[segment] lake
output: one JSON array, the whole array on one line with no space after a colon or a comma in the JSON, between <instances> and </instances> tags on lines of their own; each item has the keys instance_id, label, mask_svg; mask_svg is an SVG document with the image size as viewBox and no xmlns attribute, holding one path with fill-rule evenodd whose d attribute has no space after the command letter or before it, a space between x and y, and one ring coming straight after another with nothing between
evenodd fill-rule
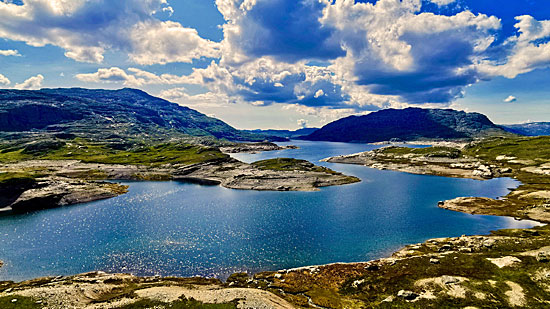
<instances>
[{"instance_id":1,"label":"lake","mask_svg":"<svg viewBox=\"0 0 550 309\"><path fill-rule=\"evenodd\" d=\"M220 187L177 182L124 182L130 185L128 194L106 200L19 215L0 217L0 259L6 263L0 270L0 280L20 280L49 275L69 275L95 270L132 273L138 275L203 276L225 278L232 273L241 271L254 272L330 263L364 261L387 256L404 245L423 241L430 238L471 234L485 234L494 229L530 227L535 222L517 221L512 218L463 214L437 208L437 201L463 196L497 197L504 195L519 182L506 178L482 181L409 174L391 171L383 171L360 166L317 162L325 157L359 152L380 147L371 145L322 142L292 141L301 148L255 154L235 154L236 158L247 162L276 157L291 157L308 160L360 178L362 182L349 185L324 188L317 192L268 192L233 190Z\"/></svg>"}]
</instances>

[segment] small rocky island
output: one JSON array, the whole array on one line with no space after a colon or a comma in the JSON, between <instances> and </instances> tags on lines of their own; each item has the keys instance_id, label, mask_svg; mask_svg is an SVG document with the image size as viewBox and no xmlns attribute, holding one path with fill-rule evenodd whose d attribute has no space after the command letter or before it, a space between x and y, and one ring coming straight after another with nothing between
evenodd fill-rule
<instances>
[{"instance_id":1,"label":"small rocky island","mask_svg":"<svg viewBox=\"0 0 550 309\"><path fill-rule=\"evenodd\" d=\"M127 186L103 180L171 180L192 182L209 185L221 185L228 188L250 190L297 191L314 191L321 187L354 183L360 180L302 160L280 158L261 161L250 164L241 162L228 156L215 147L174 143L134 147L124 150L113 149L111 145L76 139L68 141L43 141L20 145L12 149L9 145L4 147L4 152L0 154L0 170L0 190L4 193L0 199L0 212L21 212L67 205L114 197L126 192Z\"/></svg>"}]
</instances>

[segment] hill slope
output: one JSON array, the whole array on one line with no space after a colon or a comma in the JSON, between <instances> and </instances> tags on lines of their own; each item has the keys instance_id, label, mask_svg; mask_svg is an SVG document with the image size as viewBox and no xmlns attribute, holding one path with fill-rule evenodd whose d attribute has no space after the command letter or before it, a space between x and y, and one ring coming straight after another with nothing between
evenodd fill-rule
<instances>
[{"instance_id":1,"label":"hill slope","mask_svg":"<svg viewBox=\"0 0 550 309\"><path fill-rule=\"evenodd\" d=\"M35 91L13 90L0 90L0 131L9 132L42 131L75 134L84 134L88 137L94 138L139 137L182 135L213 137L220 139L256 141L265 139L265 137L238 130L218 119L212 118L192 109L178 105L150 95L140 90L130 89L110 90L72 88L68 89L44 89Z\"/></svg>"},{"instance_id":2,"label":"hill slope","mask_svg":"<svg viewBox=\"0 0 550 309\"><path fill-rule=\"evenodd\" d=\"M517 134L529 136L537 136L550 135L550 122L534 122L532 123L519 124L511 125L504 125L502 126L506 131Z\"/></svg>"},{"instance_id":3,"label":"hill slope","mask_svg":"<svg viewBox=\"0 0 550 309\"><path fill-rule=\"evenodd\" d=\"M318 128L301 128L303 129L293 130L279 130L271 129L263 130L259 129L255 130L246 130L246 132L249 132L255 134L262 134L268 136L274 136L284 138L289 138L289 139L298 137L303 136L309 135L318 130Z\"/></svg>"},{"instance_id":4,"label":"hill slope","mask_svg":"<svg viewBox=\"0 0 550 309\"><path fill-rule=\"evenodd\" d=\"M435 109L407 108L405 109L386 109L362 116L351 116L330 123L302 139L311 140L345 142L376 142L387 141L392 139L407 140L436 139L464 139L489 135L500 134L504 135L509 134L498 126L493 123L484 115L477 113L469 113L447 109Z\"/></svg>"}]
</instances>

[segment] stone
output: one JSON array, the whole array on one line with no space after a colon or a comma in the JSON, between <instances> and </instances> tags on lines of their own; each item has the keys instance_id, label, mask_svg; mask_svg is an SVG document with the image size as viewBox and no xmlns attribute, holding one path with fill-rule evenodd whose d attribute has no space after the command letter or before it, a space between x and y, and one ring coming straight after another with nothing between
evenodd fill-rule
<instances>
[{"instance_id":1,"label":"stone","mask_svg":"<svg viewBox=\"0 0 550 309\"><path fill-rule=\"evenodd\" d=\"M441 262L437 259L431 258L430 261L430 263L434 264L438 264Z\"/></svg>"},{"instance_id":2,"label":"stone","mask_svg":"<svg viewBox=\"0 0 550 309\"><path fill-rule=\"evenodd\" d=\"M541 251L543 252L539 252L536 256L536 260L539 262L549 262L550 260L550 256L549 252L547 252Z\"/></svg>"},{"instance_id":3,"label":"stone","mask_svg":"<svg viewBox=\"0 0 550 309\"><path fill-rule=\"evenodd\" d=\"M493 247L495 243L495 240L491 239L486 239L488 240L483 241L483 246L489 248Z\"/></svg>"},{"instance_id":4,"label":"stone","mask_svg":"<svg viewBox=\"0 0 550 309\"><path fill-rule=\"evenodd\" d=\"M394 298L394 296L388 296L388 297L381 301L384 302L393 302Z\"/></svg>"},{"instance_id":5,"label":"stone","mask_svg":"<svg viewBox=\"0 0 550 309\"><path fill-rule=\"evenodd\" d=\"M488 260L500 268L506 267L508 266L512 266L517 263L521 263L522 262L519 258L511 256L504 256L506 257L496 258L487 258L487 260Z\"/></svg>"},{"instance_id":6,"label":"stone","mask_svg":"<svg viewBox=\"0 0 550 309\"><path fill-rule=\"evenodd\" d=\"M419 295L411 291L405 290L400 290L397 295L397 296L406 300L412 300L416 299Z\"/></svg>"},{"instance_id":7,"label":"stone","mask_svg":"<svg viewBox=\"0 0 550 309\"><path fill-rule=\"evenodd\" d=\"M452 276L448 276L446 275L441 277L442 283L446 284L447 285L458 283L460 280L457 278Z\"/></svg>"}]
</instances>

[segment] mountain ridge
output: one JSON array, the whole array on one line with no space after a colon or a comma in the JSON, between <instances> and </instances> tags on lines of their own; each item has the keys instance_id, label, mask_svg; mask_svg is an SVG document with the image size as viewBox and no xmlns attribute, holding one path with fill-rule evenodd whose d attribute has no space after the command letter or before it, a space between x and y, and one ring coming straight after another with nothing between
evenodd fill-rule
<instances>
[{"instance_id":1,"label":"mountain ridge","mask_svg":"<svg viewBox=\"0 0 550 309\"><path fill-rule=\"evenodd\" d=\"M529 122L529 123L505 125L501 125L506 131L517 134L529 136L535 136L550 135L550 122Z\"/></svg>"},{"instance_id":2,"label":"mountain ridge","mask_svg":"<svg viewBox=\"0 0 550 309\"><path fill-rule=\"evenodd\" d=\"M221 120L207 116L195 110L148 94L138 89L126 88L114 90L75 88L46 88L39 90L18 90L6 89L0 90L0 131L7 132L37 131L56 132L75 134L86 134L99 138L137 136L184 134L192 136L211 137L236 141L263 141L266 137L236 129Z\"/></svg>"},{"instance_id":3,"label":"mountain ridge","mask_svg":"<svg viewBox=\"0 0 550 309\"><path fill-rule=\"evenodd\" d=\"M360 116L354 115L337 120L326 125L309 135L301 138L306 140L344 142L379 142L392 140L413 141L411 140L440 139L444 140L453 139L470 139L490 135L504 135L509 134L500 127L489 120L485 115L478 113L469 113L448 109L429 109L409 107L404 109L386 109Z\"/></svg>"}]
</instances>

